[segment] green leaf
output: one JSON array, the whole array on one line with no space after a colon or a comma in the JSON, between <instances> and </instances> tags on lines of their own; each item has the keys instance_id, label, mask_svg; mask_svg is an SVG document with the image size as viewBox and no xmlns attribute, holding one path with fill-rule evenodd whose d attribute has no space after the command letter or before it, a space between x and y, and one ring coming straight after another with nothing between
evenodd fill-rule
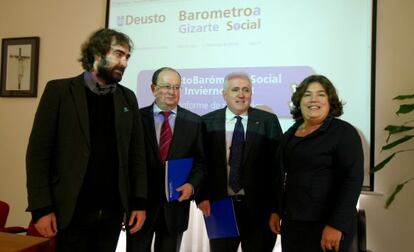
<instances>
[{"instance_id":1,"label":"green leaf","mask_svg":"<svg viewBox=\"0 0 414 252\"><path fill-rule=\"evenodd\" d=\"M385 208L388 209L389 207L395 199L396 195L402 190L405 185L406 184L413 180L414 180L414 178L410 178L402 183L397 185L394 190L392 194L388 197L386 201Z\"/></svg>"},{"instance_id":2,"label":"green leaf","mask_svg":"<svg viewBox=\"0 0 414 252\"><path fill-rule=\"evenodd\" d=\"M414 129L414 127L410 126L398 125L389 125L383 129L386 131L388 131L388 136L386 140L387 144L389 140L391 136L391 135L407 131Z\"/></svg>"},{"instance_id":3,"label":"green leaf","mask_svg":"<svg viewBox=\"0 0 414 252\"><path fill-rule=\"evenodd\" d=\"M388 131L390 135L406 131L410 131L408 130L414 129L414 127L413 126L409 126L399 125L401 126L393 125L388 125L384 130Z\"/></svg>"},{"instance_id":4,"label":"green leaf","mask_svg":"<svg viewBox=\"0 0 414 252\"><path fill-rule=\"evenodd\" d=\"M402 104L399 109L396 113L397 115L402 114L406 114L414 110L414 104Z\"/></svg>"},{"instance_id":5,"label":"green leaf","mask_svg":"<svg viewBox=\"0 0 414 252\"><path fill-rule=\"evenodd\" d=\"M395 153L394 153L385 159L380 163L375 166L371 169L371 173L377 172L378 171L385 167L385 165L397 154Z\"/></svg>"},{"instance_id":6,"label":"green leaf","mask_svg":"<svg viewBox=\"0 0 414 252\"><path fill-rule=\"evenodd\" d=\"M410 95L400 95L393 98L393 100L401 100L414 98L414 94Z\"/></svg>"},{"instance_id":7,"label":"green leaf","mask_svg":"<svg viewBox=\"0 0 414 252\"><path fill-rule=\"evenodd\" d=\"M387 150L393 148L398 145L410 140L410 139L414 137L413 135L407 135L393 142L382 147L382 150Z\"/></svg>"},{"instance_id":8,"label":"green leaf","mask_svg":"<svg viewBox=\"0 0 414 252\"><path fill-rule=\"evenodd\" d=\"M386 201L385 208L388 209L388 208L392 203L395 199L396 195L402 190L405 184L406 183L402 183L402 184L397 185L392 194L388 197Z\"/></svg>"}]
</instances>

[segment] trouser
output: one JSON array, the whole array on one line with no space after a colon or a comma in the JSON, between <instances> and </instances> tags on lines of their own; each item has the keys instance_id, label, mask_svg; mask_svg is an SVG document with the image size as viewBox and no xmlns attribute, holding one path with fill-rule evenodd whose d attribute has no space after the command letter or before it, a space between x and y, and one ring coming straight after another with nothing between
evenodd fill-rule
<instances>
[{"instance_id":1,"label":"trouser","mask_svg":"<svg viewBox=\"0 0 414 252\"><path fill-rule=\"evenodd\" d=\"M152 242L155 234L154 247L154 252L179 252L183 235L183 233L174 234L170 234L167 229L164 214L160 213L157 217L155 225L150 229L145 231L145 233L140 232L139 234L128 235L127 246L127 252L151 252Z\"/></svg>"},{"instance_id":2,"label":"trouser","mask_svg":"<svg viewBox=\"0 0 414 252\"><path fill-rule=\"evenodd\" d=\"M273 250L276 240L276 235L272 233L268 225L267 226L268 220L262 220L257 216L253 216L249 210L244 196L232 197L238 227L240 235L239 237L227 238L211 239L209 243L210 245L210 251L215 252L236 252L240 244L243 252L270 252Z\"/></svg>"},{"instance_id":3,"label":"trouser","mask_svg":"<svg viewBox=\"0 0 414 252\"><path fill-rule=\"evenodd\" d=\"M75 212L71 222L67 228L58 231L56 238L56 252L88 252L92 251L97 252L115 252L120 232L122 226L123 214L123 210L103 209L85 212Z\"/></svg>"},{"instance_id":4,"label":"trouser","mask_svg":"<svg viewBox=\"0 0 414 252\"><path fill-rule=\"evenodd\" d=\"M322 252L321 243L322 234L325 224L321 222L301 221L283 220L281 228L282 246L282 252L300 252L304 251L311 252ZM343 237L340 243L340 252L347 252L350 245L352 241L353 234L343 234Z\"/></svg>"}]
</instances>

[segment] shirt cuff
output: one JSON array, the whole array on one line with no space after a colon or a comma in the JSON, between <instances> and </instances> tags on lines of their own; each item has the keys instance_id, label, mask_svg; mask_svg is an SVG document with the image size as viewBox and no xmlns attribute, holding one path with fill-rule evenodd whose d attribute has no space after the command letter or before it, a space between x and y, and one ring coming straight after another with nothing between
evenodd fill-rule
<instances>
[{"instance_id":1,"label":"shirt cuff","mask_svg":"<svg viewBox=\"0 0 414 252\"><path fill-rule=\"evenodd\" d=\"M140 197L136 197L136 198L132 200L132 207L131 205L132 210L146 210L147 204L145 203L147 203L145 198Z\"/></svg>"},{"instance_id":2,"label":"shirt cuff","mask_svg":"<svg viewBox=\"0 0 414 252\"><path fill-rule=\"evenodd\" d=\"M32 218L32 222L35 223L42 217L55 211L53 206L48 206L46 207L31 211Z\"/></svg>"}]
</instances>

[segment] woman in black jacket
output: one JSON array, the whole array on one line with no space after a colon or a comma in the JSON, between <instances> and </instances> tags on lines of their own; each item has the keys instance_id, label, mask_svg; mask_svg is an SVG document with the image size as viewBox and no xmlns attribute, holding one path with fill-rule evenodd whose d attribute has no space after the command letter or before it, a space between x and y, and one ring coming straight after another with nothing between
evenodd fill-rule
<instances>
[{"instance_id":1,"label":"woman in black jacket","mask_svg":"<svg viewBox=\"0 0 414 252\"><path fill-rule=\"evenodd\" d=\"M281 233L282 237L282 248L283 252L322 251L347 251L352 239L352 227L356 213L356 206L363 182L363 152L360 138L355 128L348 123L337 118L343 113L342 104L333 85L326 77L319 75L313 75L306 78L297 88L292 97L293 106L292 113L295 123L284 135L279 151L280 168L285 175L284 183ZM270 226L273 232L279 232L280 217L274 212L270 219Z\"/></svg>"}]
</instances>

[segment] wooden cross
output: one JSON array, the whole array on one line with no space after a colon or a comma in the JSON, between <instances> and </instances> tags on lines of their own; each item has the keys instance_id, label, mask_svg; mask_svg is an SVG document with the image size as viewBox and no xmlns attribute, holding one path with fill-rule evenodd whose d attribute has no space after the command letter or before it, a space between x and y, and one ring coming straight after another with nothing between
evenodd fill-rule
<instances>
[{"instance_id":1,"label":"wooden cross","mask_svg":"<svg viewBox=\"0 0 414 252\"><path fill-rule=\"evenodd\" d=\"M30 59L30 56L26 56L22 55L22 50L19 46L19 54L17 55L11 55L8 57L13 58L14 58L18 60L18 90L22 89L21 88L21 84L24 74L24 64L23 66L24 60Z\"/></svg>"}]
</instances>

